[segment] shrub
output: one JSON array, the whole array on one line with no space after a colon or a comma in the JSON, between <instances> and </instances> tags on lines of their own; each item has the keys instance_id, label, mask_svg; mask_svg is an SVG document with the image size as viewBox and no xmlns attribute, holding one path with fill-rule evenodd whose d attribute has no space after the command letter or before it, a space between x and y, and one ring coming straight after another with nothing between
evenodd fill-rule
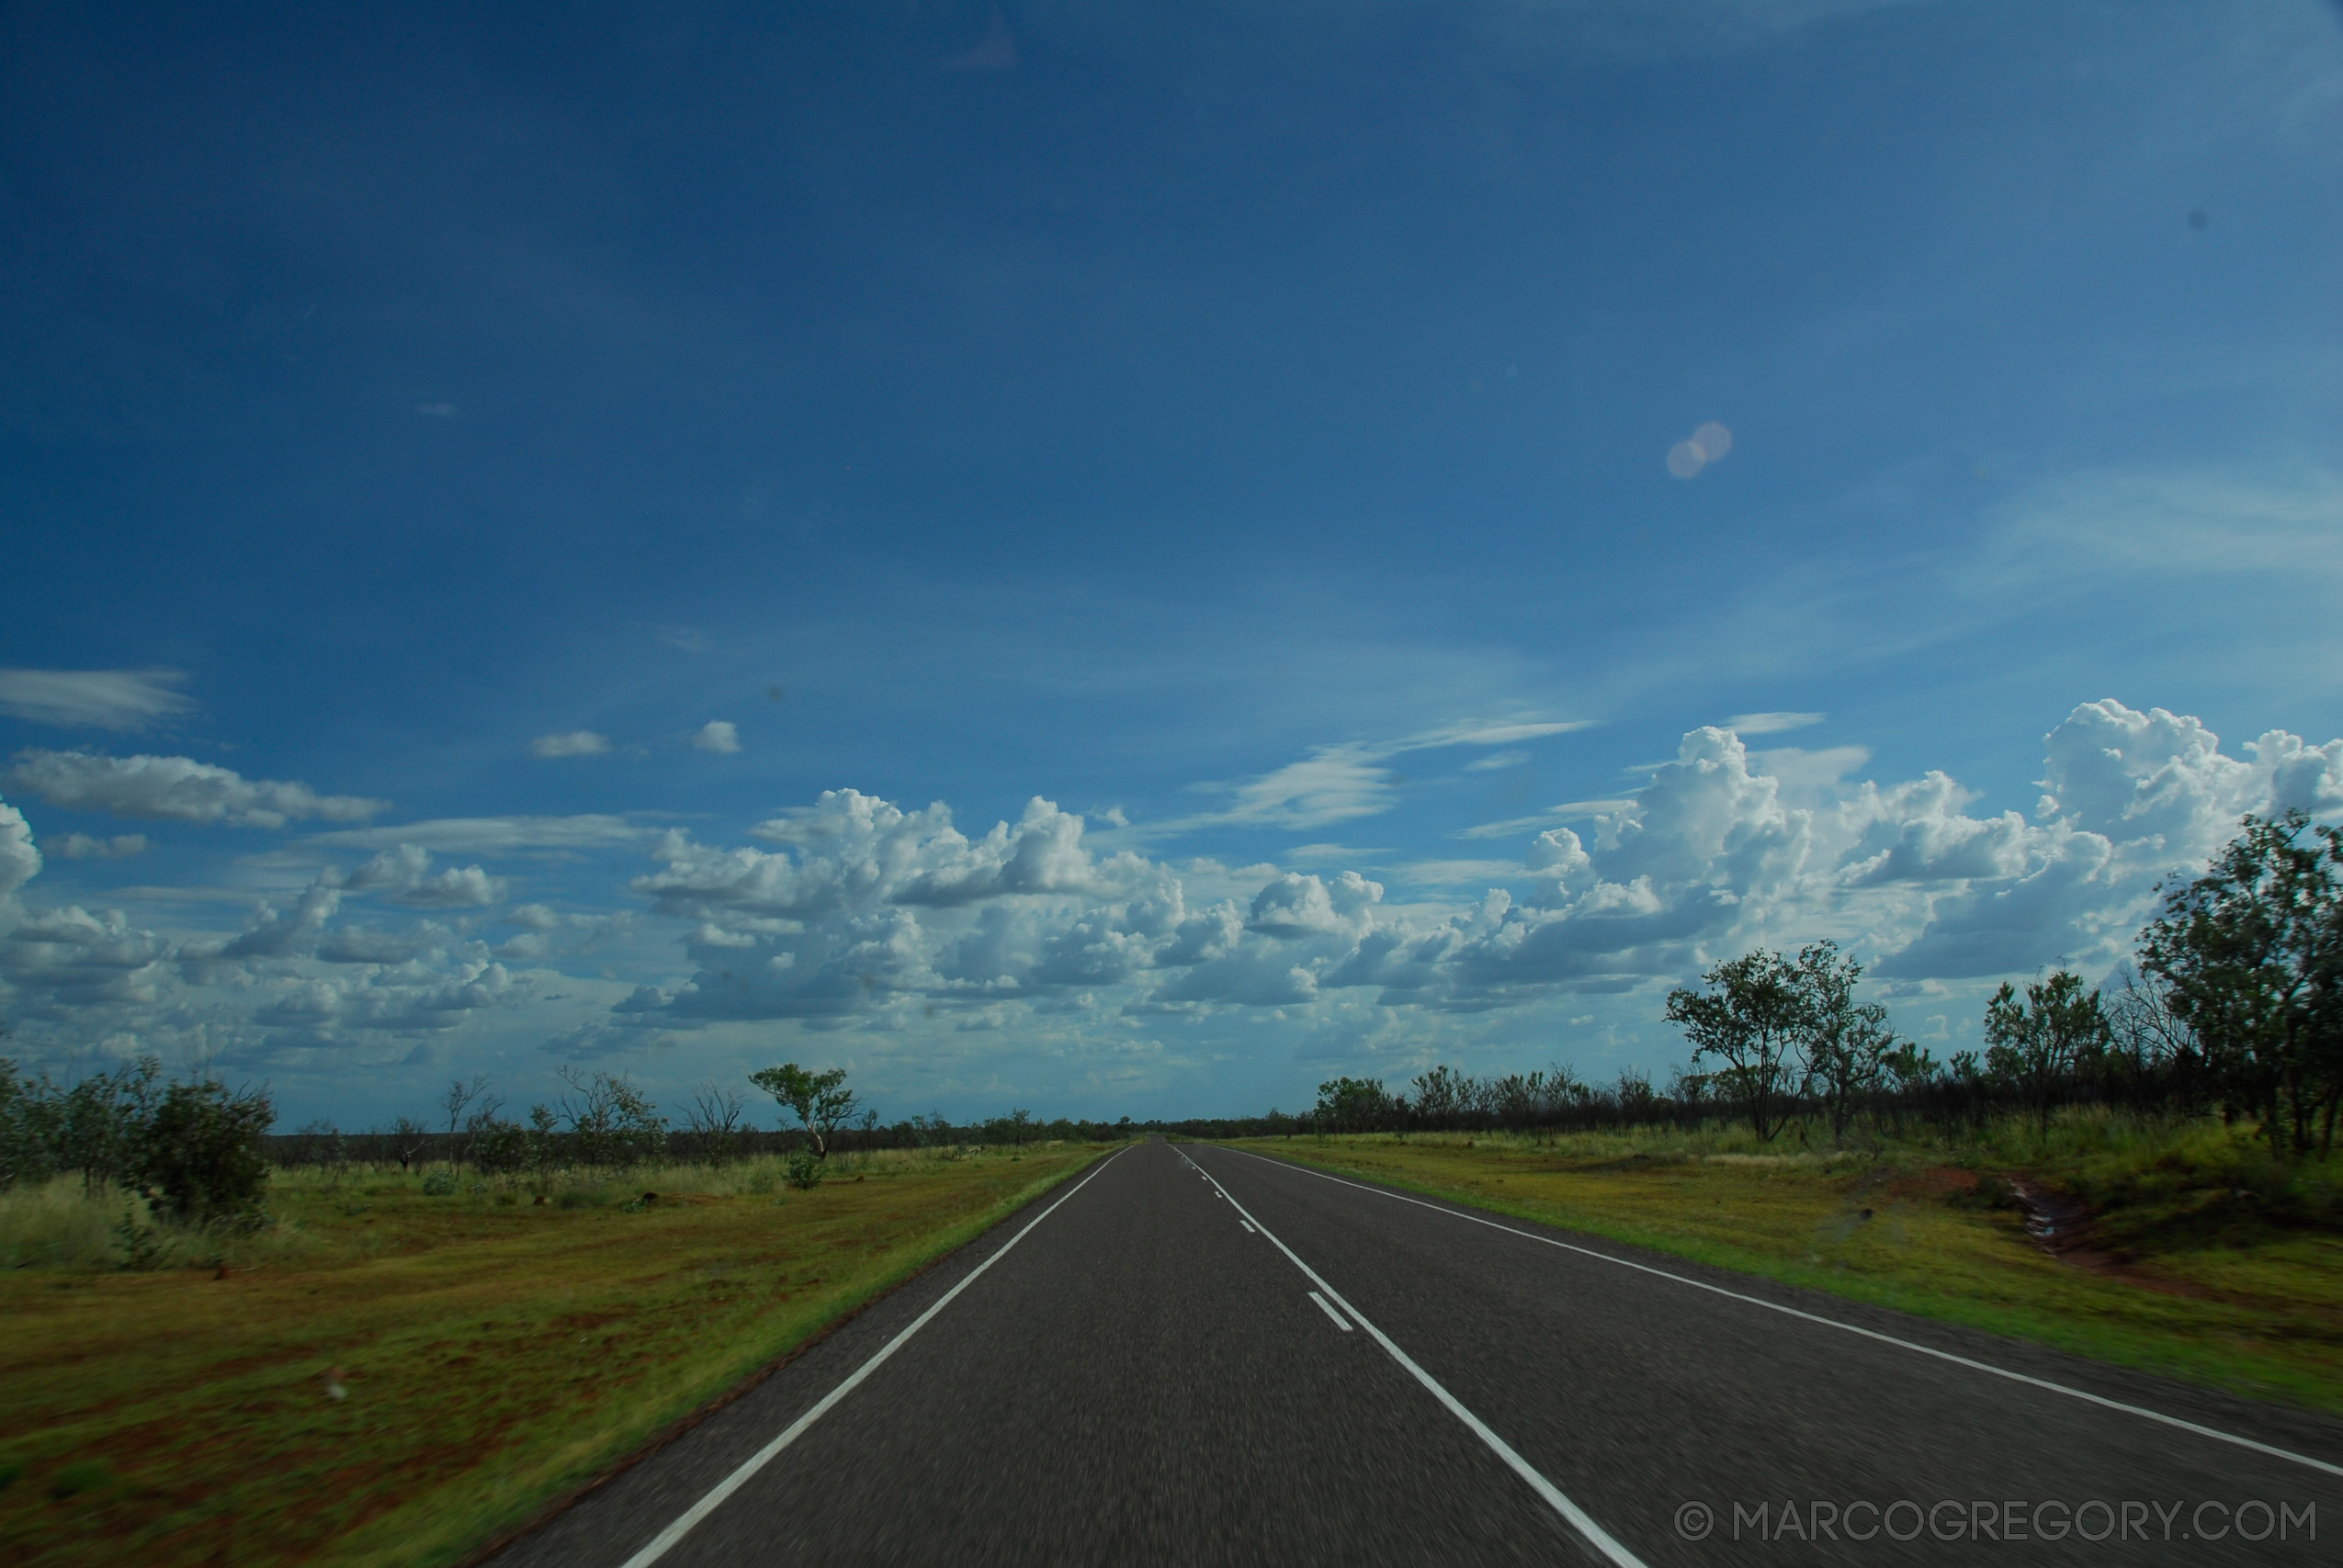
<instances>
[{"instance_id":1,"label":"shrub","mask_svg":"<svg viewBox=\"0 0 2343 1568\"><path fill-rule=\"evenodd\" d=\"M169 1086L145 1131L139 1174L164 1211L181 1222L249 1230L262 1222L260 1206L268 1174L262 1141L275 1116L265 1090L231 1090L216 1080Z\"/></svg>"},{"instance_id":2,"label":"shrub","mask_svg":"<svg viewBox=\"0 0 2343 1568\"><path fill-rule=\"evenodd\" d=\"M458 1185L454 1177L447 1171L435 1170L426 1175L422 1185L423 1194L429 1196L447 1196L455 1192Z\"/></svg>"},{"instance_id":3,"label":"shrub","mask_svg":"<svg viewBox=\"0 0 2343 1568\"><path fill-rule=\"evenodd\" d=\"M519 1171L527 1161L529 1151L528 1133L523 1126L512 1121L490 1118L477 1127L472 1136L470 1152L475 1168L483 1174L495 1175Z\"/></svg>"},{"instance_id":4,"label":"shrub","mask_svg":"<svg viewBox=\"0 0 2343 1568\"><path fill-rule=\"evenodd\" d=\"M799 1190L809 1190L819 1187L822 1179L822 1159L810 1145L802 1145L789 1152L787 1163L787 1179L789 1185Z\"/></svg>"}]
</instances>

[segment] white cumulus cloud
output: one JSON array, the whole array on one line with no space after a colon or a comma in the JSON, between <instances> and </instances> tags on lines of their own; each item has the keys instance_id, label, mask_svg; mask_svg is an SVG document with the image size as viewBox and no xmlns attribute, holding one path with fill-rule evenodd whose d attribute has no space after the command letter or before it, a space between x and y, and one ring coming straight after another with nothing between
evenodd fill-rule
<instances>
[{"instance_id":1,"label":"white cumulus cloud","mask_svg":"<svg viewBox=\"0 0 2343 1568\"><path fill-rule=\"evenodd\" d=\"M736 725L730 721L714 720L706 724L693 735L691 743L695 748L719 754L738 753L741 749Z\"/></svg>"},{"instance_id":2,"label":"white cumulus cloud","mask_svg":"<svg viewBox=\"0 0 2343 1568\"><path fill-rule=\"evenodd\" d=\"M478 865L431 872L432 857L422 846L409 843L382 852L353 872L343 885L353 891L382 891L391 901L415 908L481 908L503 900L505 884Z\"/></svg>"}]
</instances>

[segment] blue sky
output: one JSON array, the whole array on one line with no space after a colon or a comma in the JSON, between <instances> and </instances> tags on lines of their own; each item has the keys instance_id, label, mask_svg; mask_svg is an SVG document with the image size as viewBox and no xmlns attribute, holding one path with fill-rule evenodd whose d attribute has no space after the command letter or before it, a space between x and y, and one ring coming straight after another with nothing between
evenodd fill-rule
<instances>
[{"instance_id":1,"label":"blue sky","mask_svg":"<svg viewBox=\"0 0 2343 1568\"><path fill-rule=\"evenodd\" d=\"M1944 1052L1973 1039L1984 989L2062 957L2101 976L2122 956L2157 875L2202 858L2247 809L2342 810L2343 10L2310 0L2260 6L1803 3L1080 6L917 1L787 7L11 7L0 30L0 1007L17 1055L65 1071L139 1049L272 1083L289 1119L381 1120L477 1069L525 1101L571 1062L628 1072L664 1096L782 1057L846 1065L883 1112L1222 1113L1303 1103L1326 1076L1574 1065L1590 1077L1681 1060L1660 998L1721 956L1831 934L1865 957L1902 1027Z\"/></svg>"}]
</instances>

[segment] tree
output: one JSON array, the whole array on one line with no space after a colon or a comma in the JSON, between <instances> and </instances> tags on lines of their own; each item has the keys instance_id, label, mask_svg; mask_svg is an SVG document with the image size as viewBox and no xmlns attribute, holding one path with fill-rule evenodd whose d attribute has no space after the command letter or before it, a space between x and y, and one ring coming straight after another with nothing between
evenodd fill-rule
<instances>
[{"instance_id":1,"label":"tree","mask_svg":"<svg viewBox=\"0 0 2343 1568\"><path fill-rule=\"evenodd\" d=\"M209 1079L191 1084L174 1083L166 1089L147 1127L140 1163L141 1181L152 1187L164 1211L183 1222L246 1229L261 1222L260 1202L269 1174L262 1140L276 1118L265 1089L231 1090L219 1081Z\"/></svg>"},{"instance_id":2,"label":"tree","mask_svg":"<svg viewBox=\"0 0 2343 1568\"><path fill-rule=\"evenodd\" d=\"M13 1060L0 1056L0 1191L20 1181L37 1182L49 1177L52 1169L51 1156L54 1142L54 1099L45 1079L33 1079L20 1075Z\"/></svg>"},{"instance_id":3,"label":"tree","mask_svg":"<svg viewBox=\"0 0 2343 1568\"><path fill-rule=\"evenodd\" d=\"M521 1124L492 1114L476 1114L467 1121L470 1156L477 1170L485 1175L504 1175L520 1170L528 1161L530 1150L529 1134Z\"/></svg>"},{"instance_id":4,"label":"tree","mask_svg":"<svg viewBox=\"0 0 2343 1568\"><path fill-rule=\"evenodd\" d=\"M2110 1027L2096 990L2086 992L2079 977L2062 968L2044 980L2029 983L2021 1001L2010 984L2004 981L1987 1005L1984 1028L1986 1072L2020 1089L2036 1110L2039 1127L2044 1134L2057 1089L2085 1066L2095 1064L2110 1043Z\"/></svg>"},{"instance_id":5,"label":"tree","mask_svg":"<svg viewBox=\"0 0 2343 1568\"><path fill-rule=\"evenodd\" d=\"M528 1126L523 1135L524 1160L541 1190L552 1172L560 1163L559 1117L549 1106L540 1102L531 1106Z\"/></svg>"},{"instance_id":6,"label":"tree","mask_svg":"<svg viewBox=\"0 0 2343 1568\"><path fill-rule=\"evenodd\" d=\"M568 1089L560 1098L560 1110L568 1120L577 1159L592 1168L623 1169L664 1152L667 1122L657 1115L651 1102L627 1077L598 1070L589 1074L567 1066L557 1073Z\"/></svg>"},{"instance_id":7,"label":"tree","mask_svg":"<svg viewBox=\"0 0 2343 1568\"><path fill-rule=\"evenodd\" d=\"M2324 1111L2323 1146L2331 1149L2337 1103L2343 1095L2343 831L2327 825L2313 829L2305 813L2291 809L2277 818L2245 817L2241 834L2215 856L2206 874L2185 884L2162 884L2163 907L2141 933L2140 967L2166 986L2166 1006L2194 1034L2228 1106L2256 1114L2274 1153L2306 1152L2319 1111Z\"/></svg>"},{"instance_id":8,"label":"tree","mask_svg":"<svg viewBox=\"0 0 2343 1568\"><path fill-rule=\"evenodd\" d=\"M1477 1087L1473 1079L1443 1065L1438 1065L1411 1081L1416 1093L1413 1103L1420 1125L1431 1127L1452 1127L1476 1108Z\"/></svg>"},{"instance_id":9,"label":"tree","mask_svg":"<svg viewBox=\"0 0 2343 1568\"><path fill-rule=\"evenodd\" d=\"M1624 1067L1619 1073L1613 1091L1622 1127L1637 1125L1655 1120L1658 1108L1658 1097L1653 1088L1647 1072L1636 1067Z\"/></svg>"},{"instance_id":10,"label":"tree","mask_svg":"<svg viewBox=\"0 0 2343 1568\"><path fill-rule=\"evenodd\" d=\"M79 1170L88 1191L132 1177L160 1096L160 1062L151 1055L133 1059L109 1073L91 1073L57 1099L52 1113L55 1140L55 1166L62 1170Z\"/></svg>"},{"instance_id":11,"label":"tree","mask_svg":"<svg viewBox=\"0 0 2343 1568\"><path fill-rule=\"evenodd\" d=\"M428 1128L403 1114L395 1119L391 1132L392 1148L403 1173L418 1163L427 1144Z\"/></svg>"},{"instance_id":12,"label":"tree","mask_svg":"<svg viewBox=\"0 0 2343 1568\"><path fill-rule=\"evenodd\" d=\"M1387 1094L1381 1080L1343 1077L1320 1084L1314 1116L1320 1130L1352 1132L1373 1131L1394 1123L1399 1113L1403 1103Z\"/></svg>"},{"instance_id":13,"label":"tree","mask_svg":"<svg viewBox=\"0 0 2343 1568\"><path fill-rule=\"evenodd\" d=\"M2171 987L2151 976L2142 976L2127 964L2121 971L2119 980L2101 998L2111 1031L2111 1047L2106 1055L2102 1077L2106 1086L2143 1101L2159 1093L2175 1100L2190 1114L2203 1102L2204 1055L2191 1026L2173 1010Z\"/></svg>"},{"instance_id":14,"label":"tree","mask_svg":"<svg viewBox=\"0 0 2343 1568\"><path fill-rule=\"evenodd\" d=\"M832 1136L854 1112L857 1096L845 1087L846 1072L841 1067L813 1073L791 1062L779 1066L762 1069L750 1075L750 1081L774 1097L785 1108L794 1111L810 1137L817 1159L826 1160Z\"/></svg>"},{"instance_id":15,"label":"tree","mask_svg":"<svg viewBox=\"0 0 2343 1568\"><path fill-rule=\"evenodd\" d=\"M1853 957L1839 957L1834 943L1826 940L1802 949L1795 968L1805 1012L1802 1044L1807 1085L1819 1092L1831 1123L1834 1142L1842 1140L1858 1104L1878 1086L1885 1060L1898 1042L1887 1024L1886 1008L1877 1003L1857 1005L1852 997L1862 968Z\"/></svg>"},{"instance_id":16,"label":"tree","mask_svg":"<svg viewBox=\"0 0 2343 1568\"><path fill-rule=\"evenodd\" d=\"M710 1079L700 1086L683 1115L701 1158L713 1167L731 1157L739 1139L747 1100L739 1090Z\"/></svg>"},{"instance_id":17,"label":"tree","mask_svg":"<svg viewBox=\"0 0 2343 1568\"><path fill-rule=\"evenodd\" d=\"M1728 1093L1742 1102L1760 1141L1769 1141L1779 1130L1773 1109L1795 1084L1795 1055L1805 1036L1808 1011L1799 967L1778 953L1757 950L1714 966L1703 976L1704 993L1681 988L1670 992L1665 1017L1682 1029L1696 1060L1713 1055L1726 1065L1717 1075Z\"/></svg>"},{"instance_id":18,"label":"tree","mask_svg":"<svg viewBox=\"0 0 2343 1568\"><path fill-rule=\"evenodd\" d=\"M453 1079L441 1096L440 1104L447 1118L447 1150L451 1169L459 1165L458 1134L463 1124L465 1109L487 1094L490 1078L485 1072L474 1074L470 1081L460 1078ZM482 1104L481 1111L492 1116L501 1104L493 1096L487 1096L487 1102Z\"/></svg>"}]
</instances>

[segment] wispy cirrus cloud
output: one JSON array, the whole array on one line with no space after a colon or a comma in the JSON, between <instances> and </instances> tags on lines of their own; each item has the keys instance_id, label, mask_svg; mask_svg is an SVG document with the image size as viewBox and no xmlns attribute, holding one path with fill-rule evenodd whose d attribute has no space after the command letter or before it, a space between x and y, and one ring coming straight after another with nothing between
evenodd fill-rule
<instances>
[{"instance_id":1,"label":"wispy cirrus cloud","mask_svg":"<svg viewBox=\"0 0 2343 1568\"><path fill-rule=\"evenodd\" d=\"M1301 760L1239 784L1191 786L1205 792L1226 792L1234 797L1229 807L1155 826L1156 832L1173 832L1217 825L1311 829L1388 811L1398 797L1387 763L1400 755L1454 747L1512 747L1525 741L1589 728L1594 721L1521 719L1498 722L1469 720L1386 741L1349 742L1317 748Z\"/></svg>"},{"instance_id":2,"label":"wispy cirrus cloud","mask_svg":"<svg viewBox=\"0 0 2343 1568\"><path fill-rule=\"evenodd\" d=\"M361 821L388 807L388 802L359 797L321 795L301 782L246 779L232 770L178 756L137 755L119 757L81 751L62 752L28 749L1 779L13 790L32 794L60 808L190 823L277 828L295 820Z\"/></svg>"},{"instance_id":3,"label":"wispy cirrus cloud","mask_svg":"<svg viewBox=\"0 0 2343 1568\"><path fill-rule=\"evenodd\" d=\"M322 847L391 849L409 844L442 853L480 854L526 851L583 850L649 842L660 829L636 824L624 818L601 813L569 816L507 816L425 819L390 827L340 830L313 835L304 842Z\"/></svg>"},{"instance_id":4,"label":"wispy cirrus cloud","mask_svg":"<svg viewBox=\"0 0 2343 1568\"><path fill-rule=\"evenodd\" d=\"M12 668L0 670L0 713L48 725L129 731L141 729L167 717L194 710L198 705L176 689L187 678L182 672L167 670L58 671Z\"/></svg>"},{"instance_id":5,"label":"wispy cirrus cloud","mask_svg":"<svg viewBox=\"0 0 2343 1568\"><path fill-rule=\"evenodd\" d=\"M1783 732L1818 724L1826 720L1828 715L1819 712L1761 712L1737 715L1728 719L1724 727L1744 736L1751 736Z\"/></svg>"},{"instance_id":6,"label":"wispy cirrus cloud","mask_svg":"<svg viewBox=\"0 0 2343 1568\"><path fill-rule=\"evenodd\" d=\"M1619 812L1636 805L1632 797L1569 801L1529 816L1476 825L1456 830L1452 836L1471 840L1510 837L1536 831L1565 822Z\"/></svg>"},{"instance_id":7,"label":"wispy cirrus cloud","mask_svg":"<svg viewBox=\"0 0 2343 1568\"><path fill-rule=\"evenodd\" d=\"M538 736L529 744L529 755L541 761L607 754L613 748L608 737L587 729Z\"/></svg>"}]
</instances>

